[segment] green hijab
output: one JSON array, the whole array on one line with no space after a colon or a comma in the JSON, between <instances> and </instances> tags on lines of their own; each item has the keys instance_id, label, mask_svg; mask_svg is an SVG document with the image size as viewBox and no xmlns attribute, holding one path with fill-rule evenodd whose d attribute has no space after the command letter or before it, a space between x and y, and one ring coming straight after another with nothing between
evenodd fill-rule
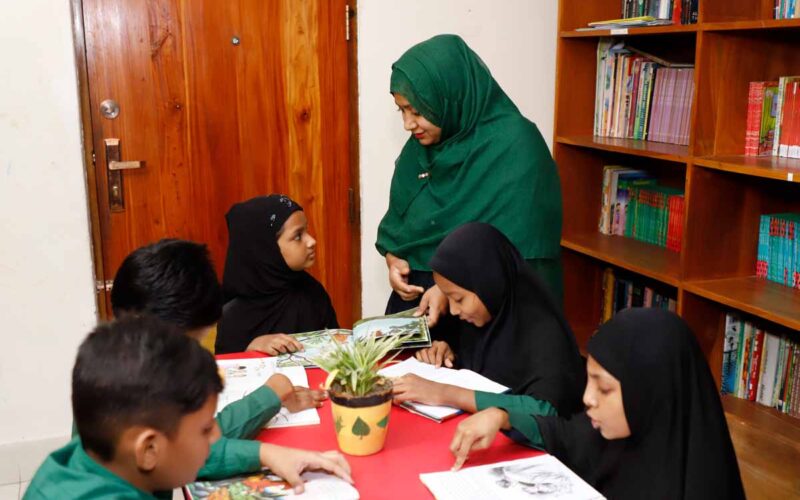
<instances>
[{"instance_id":1,"label":"green hijab","mask_svg":"<svg viewBox=\"0 0 800 500\"><path fill-rule=\"evenodd\" d=\"M441 142L423 147L412 134L397 159L391 186L389 208L379 225L376 246L381 255L389 252L407 260L413 270L430 270L428 263L439 243L455 228L466 222L478 221L490 223L502 231L514 244L526 259L558 257L562 221L560 184L555 164L537 127L523 116L494 79L483 61L457 35L439 35L409 49L392 67L390 91L404 96L419 113L442 130Z\"/></svg>"}]
</instances>

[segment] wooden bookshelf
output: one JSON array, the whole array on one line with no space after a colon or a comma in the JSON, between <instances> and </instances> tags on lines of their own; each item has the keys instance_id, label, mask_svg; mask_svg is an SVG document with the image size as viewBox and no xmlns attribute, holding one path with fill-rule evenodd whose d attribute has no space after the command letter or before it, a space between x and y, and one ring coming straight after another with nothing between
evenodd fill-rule
<instances>
[{"instance_id":1,"label":"wooden bookshelf","mask_svg":"<svg viewBox=\"0 0 800 500\"><path fill-rule=\"evenodd\" d=\"M596 53L598 39L612 35L610 31L575 31L589 22L620 17L620 0L560 0L553 151L561 175L564 209L563 249L565 276L565 311L582 349L601 319L602 273L608 267L629 272L675 290L679 313L694 331L718 384L720 380L725 318L727 313L736 313L800 341L800 291L754 277L759 219L763 213L800 212L800 159L743 156L749 82L800 74L800 19L772 20L774 0L699 0L699 21L696 25L632 28L614 37L666 59L679 54L695 62L695 89L689 146L593 136ZM686 210L681 254L622 237L601 235L597 230L604 165L622 165L650 170L660 183L685 189ZM754 403L726 396L723 401L748 498L784 498L800 496L800 478L796 472L800 457L800 420Z\"/></svg>"}]
</instances>

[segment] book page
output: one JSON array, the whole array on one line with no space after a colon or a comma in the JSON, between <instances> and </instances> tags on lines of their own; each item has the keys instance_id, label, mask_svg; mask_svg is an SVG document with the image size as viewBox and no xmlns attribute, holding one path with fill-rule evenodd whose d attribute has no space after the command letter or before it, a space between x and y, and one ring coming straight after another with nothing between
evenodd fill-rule
<instances>
[{"instance_id":1,"label":"book page","mask_svg":"<svg viewBox=\"0 0 800 500\"><path fill-rule=\"evenodd\" d=\"M219 396L217 408L217 414L226 406L243 398L247 395L261 387L272 374L279 373L286 375L295 386L309 387L307 375L304 368L299 366L293 366L281 367L277 366L277 358L259 358L255 359L223 360L216 361L223 374L225 385L223 391ZM316 408L307 409L296 413L292 413L282 407L277 415L272 418L265 427L287 427L320 424L319 413Z\"/></svg>"},{"instance_id":2,"label":"book page","mask_svg":"<svg viewBox=\"0 0 800 500\"><path fill-rule=\"evenodd\" d=\"M402 348L413 347L427 347L431 345L430 333L427 324L427 320L424 316L414 317L416 308L386 316L367 318L357 321L353 327L353 335L355 339L371 336L381 337L391 335L413 334L409 339L403 342Z\"/></svg>"},{"instance_id":3,"label":"book page","mask_svg":"<svg viewBox=\"0 0 800 500\"><path fill-rule=\"evenodd\" d=\"M318 472L307 472L302 474L305 490L303 494L296 495L290 485L278 476L272 474L268 469L261 472L215 481L198 481L187 485L184 489L184 495L186 499L227 498L268 499L289 497L308 500L359 500L359 493L354 487L338 477L329 474Z\"/></svg>"},{"instance_id":4,"label":"book page","mask_svg":"<svg viewBox=\"0 0 800 500\"><path fill-rule=\"evenodd\" d=\"M554 457L550 455L539 456L463 469L456 472L444 472L421 474L420 478L437 500L483 500L489 498L501 498L505 500L530 500L534 499L585 500L604 499L602 495Z\"/></svg>"},{"instance_id":5,"label":"book page","mask_svg":"<svg viewBox=\"0 0 800 500\"><path fill-rule=\"evenodd\" d=\"M399 377L406 374L411 373L432 381L456 386L472 390L497 393L506 392L508 388L472 371L463 369L459 370L443 367L437 368L432 365L418 361L414 358L409 358L401 362L382 369L379 373L388 377ZM459 409L447 406L430 405L414 402L407 402L402 405L411 411L440 421L460 413Z\"/></svg>"},{"instance_id":6,"label":"book page","mask_svg":"<svg viewBox=\"0 0 800 500\"><path fill-rule=\"evenodd\" d=\"M342 343L347 343L351 341L353 331L344 329L328 329L294 334L290 335L296 340L303 344L304 350L299 352L284 354L277 356L277 360L278 367L300 366L303 367L317 367L311 360L331 350L335 347L335 342Z\"/></svg>"}]
</instances>

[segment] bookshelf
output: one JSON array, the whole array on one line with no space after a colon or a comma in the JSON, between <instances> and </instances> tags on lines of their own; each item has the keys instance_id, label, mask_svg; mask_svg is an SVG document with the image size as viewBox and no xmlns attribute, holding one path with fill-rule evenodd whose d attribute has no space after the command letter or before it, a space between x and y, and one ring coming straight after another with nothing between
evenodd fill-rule
<instances>
[{"instance_id":1,"label":"bookshelf","mask_svg":"<svg viewBox=\"0 0 800 500\"><path fill-rule=\"evenodd\" d=\"M744 156L745 125L749 82L800 74L800 19L773 20L774 0L699 0L699 17L697 25L630 28L625 35L614 35L635 43L637 47L666 58L677 54L695 61L695 96L692 104L690 142L687 146L593 136L597 40L611 36L611 31L575 31L591 21L620 17L620 0L560 0L553 151L561 176L564 208L563 251L566 313L582 349L600 321L604 268L622 270L676 291L678 312L694 330L715 378L720 383L725 315L731 311L770 330L800 341L800 291L754 277L760 214L800 210L800 159ZM685 188L684 236L680 253L624 238L600 234L597 229L604 165L620 165L648 169L665 185ZM723 401L748 498L786 498L800 496L800 421L758 404L726 396Z\"/></svg>"}]
</instances>

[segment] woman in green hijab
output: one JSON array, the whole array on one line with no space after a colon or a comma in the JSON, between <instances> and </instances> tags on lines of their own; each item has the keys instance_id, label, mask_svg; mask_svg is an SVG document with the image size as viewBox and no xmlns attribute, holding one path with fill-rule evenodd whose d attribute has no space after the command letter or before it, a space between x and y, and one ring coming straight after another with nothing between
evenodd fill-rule
<instances>
[{"instance_id":1,"label":"woman in green hijab","mask_svg":"<svg viewBox=\"0 0 800 500\"><path fill-rule=\"evenodd\" d=\"M428 263L438 245L452 230L466 222L478 221L492 224L508 237L547 284L559 304L562 299L562 272L560 260L560 242L562 218L560 184L556 166L537 126L524 117L494 79L483 61L457 35L439 35L412 47L392 67L390 90L402 115L405 129L411 133L397 160L391 186L389 207L379 226L376 247L386 259L393 291L387 307L387 314L419 306L421 311L427 310L432 324L446 309L446 300L434 284Z\"/></svg>"}]
</instances>

